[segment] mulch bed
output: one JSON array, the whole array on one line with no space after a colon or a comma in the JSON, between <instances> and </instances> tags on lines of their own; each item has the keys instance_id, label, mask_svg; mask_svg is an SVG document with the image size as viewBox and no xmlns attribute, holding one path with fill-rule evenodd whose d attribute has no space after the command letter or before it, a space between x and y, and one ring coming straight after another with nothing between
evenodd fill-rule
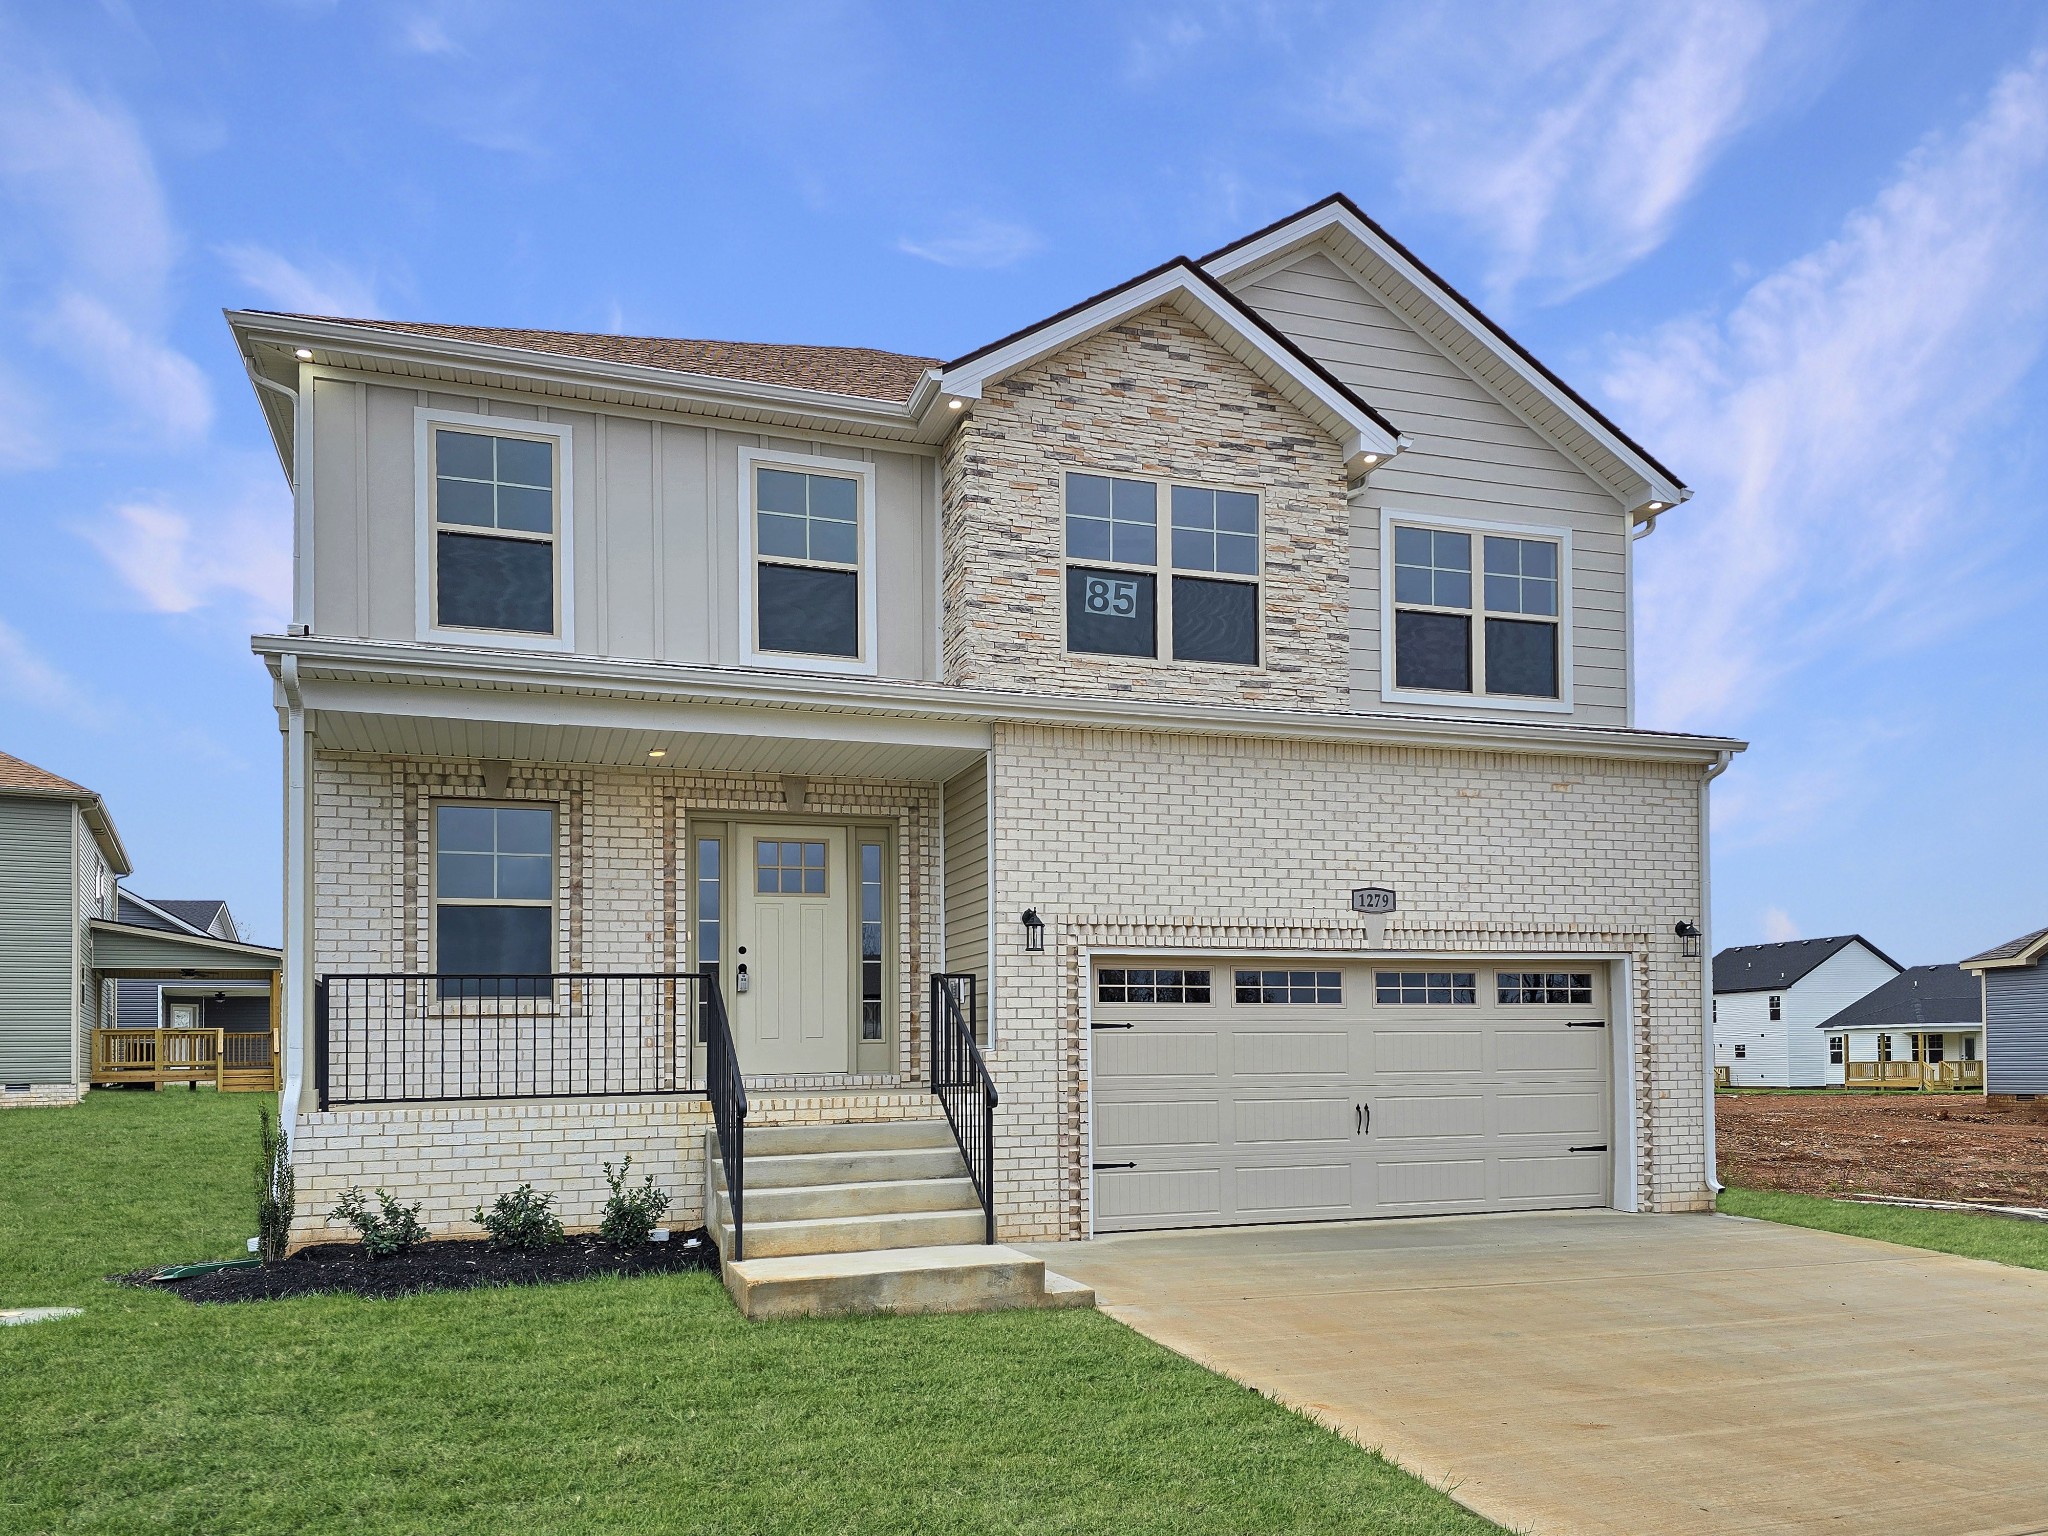
<instances>
[{"instance_id":1,"label":"mulch bed","mask_svg":"<svg viewBox=\"0 0 2048 1536\"><path fill-rule=\"evenodd\" d=\"M2029 1103L1991 1102L1972 1094L1905 1093L1882 1095L1809 1094L1718 1094L1715 1104L1720 1179L1734 1186L1828 1196L1847 1194L2048 1206L2048 1101Z\"/></svg>"},{"instance_id":2,"label":"mulch bed","mask_svg":"<svg viewBox=\"0 0 2048 1536\"><path fill-rule=\"evenodd\" d=\"M372 1261L355 1242L312 1245L269 1267L223 1270L178 1281L155 1282L153 1269L117 1277L125 1282L171 1292L195 1303L245 1302L326 1293L345 1293L387 1300L424 1292L492 1286L544 1285L612 1275L623 1276L718 1270L716 1251L704 1229L674 1233L669 1241L621 1251L597 1239L572 1236L558 1248L534 1254L501 1251L485 1240L442 1240L423 1243L404 1255Z\"/></svg>"}]
</instances>

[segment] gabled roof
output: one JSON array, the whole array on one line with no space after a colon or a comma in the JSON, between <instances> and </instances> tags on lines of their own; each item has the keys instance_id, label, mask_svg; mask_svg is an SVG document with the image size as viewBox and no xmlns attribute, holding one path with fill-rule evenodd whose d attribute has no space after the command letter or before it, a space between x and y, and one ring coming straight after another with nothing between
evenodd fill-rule
<instances>
[{"instance_id":1,"label":"gabled roof","mask_svg":"<svg viewBox=\"0 0 2048 1536\"><path fill-rule=\"evenodd\" d=\"M1860 935L1849 935L1730 948L1715 954L1713 965L1713 990L1716 995L1750 992L1786 990L1851 944L1859 944L1897 971L1904 969Z\"/></svg>"},{"instance_id":2,"label":"gabled roof","mask_svg":"<svg viewBox=\"0 0 2048 1536\"><path fill-rule=\"evenodd\" d=\"M77 803L102 855L117 877L131 873L132 868L121 839L101 796L92 790L4 752L0 752L0 794L63 800Z\"/></svg>"},{"instance_id":3,"label":"gabled roof","mask_svg":"<svg viewBox=\"0 0 2048 1536\"><path fill-rule=\"evenodd\" d=\"M1164 304L1189 318L1339 440L1347 460L1371 455L1375 462L1392 456L1404 443L1395 425L1260 315L1238 300L1226 287L1186 257L1177 258L945 364L939 382L943 396L978 400L985 385L1055 354L1131 316Z\"/></svg>"},{"instance_id":4,"label":"gabled roof","mask_svg":"<svg viewBox=\"0 0 2048 1536\"><path fill-rule=\"evenodd\" d=\"M1856 1029L1982 1023L1982 991L1979 979L1955 964L1910 967L1816 1027L1829 1031Z\"/></svg>"},{"instance_id":5,"label":"gabled roof","mask_svg":"<svg viewBox=\"0 0 2048 1536\"><path fill-rule=\"evenodd\" d=\"M226 902L218 899L145 899L125 888L118 891L117 920L125 924L237 942L239 934Z\"/></svg>"},{"instance_id":6,"label":"gabled roof","mask_svg":"<svg viewBox=\"0 0 2048 1536\"><path fill-rule=\"evenodd\" d=\"M2030 966L2039 963L2048 952L2048 927L2021 936L1960 962L1963 967L1977 971Z\"/></svg>"},{"instance_id":7,"label":"gabled roof","mask_svg":"<svg viewBox=\"0 0 2048 1536\"><path fill-rule=\"evenodd\" d=\"M155 904L160 908L212 936L235 941L238 935L226 902L218 899L158 899ZM217 927L223 927L228 931L216 932Z\"/></svg>"},{"instance_id":8,"label":"gabled roof","mask_svg":"<svg viewBox=\"0 0 2048 1536\"><path fill-rule=\"evenodd\" d=\"M1342 193L1337 193L1224 246L1201 259L1201 267L1225 281L1285 260L1296 249L1320 241L1331 245L1383 299L1608 484L1634 508L1652 516L1691 496L1689 488L1668 468Z\"/></svg>"},{"instance_id":9,"label":"gabled roof","mask_svg":"<svg viewBox=\"0 0 2048 1536\"><path fill-rule=\"evenodd\" d=\"M939 365L939 359L855 347L741 342L631 336L310 315L288 312L250 311L278 319L312 321L367 330L487 344L555 355L618 363L907 404L924 374Z\"/></svg>"}]
</instances>

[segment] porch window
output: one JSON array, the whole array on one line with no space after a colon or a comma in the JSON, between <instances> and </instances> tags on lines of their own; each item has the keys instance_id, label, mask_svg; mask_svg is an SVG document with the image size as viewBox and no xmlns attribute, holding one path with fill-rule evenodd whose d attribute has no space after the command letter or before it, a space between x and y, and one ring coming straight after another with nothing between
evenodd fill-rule
<instances>
[{"instance_id":1,"label":"porch window","mask_svg":"<svg viewBox=\"0 0 2048 1536\"><path fill-rule=\"evenodd\" d=\"M1974 1034L1966 1034L1961 1035L1961 1059L1966 1062L1976 1061L1977 1057L1977 1038Z\"/></svg>"},{"instance_id":2,"label":"porch window","mask_svg":"<svg viewBox=\"0 0 2048 1536\"><path fill-rule=\"evenodd\" d=\"M1846 1035L1831 1035L1828 1040L1829 1056L1829 1064L1833 1066L1843 1066L1846 1059Z\"/></svg>"},{"instance_id":3,"label":"porch window","mask_svg":"<svg viewBox=\"0 0 2048 1536\"><path fill-rule=\"evenodd\" d=\"M557 551L558 456L553 438L437 428L431 431L433 626L549 636L556 635L559 583Z\"/></svg>"},{"instance_id":4,"label":"porch window","mask_svg":"<svg viewBox=\"0 0 2048 1536\"><path fill-rule=\"evenodd\" d=\"M1476 1003L1476 972L1453 972L1378 972L1375 978L1377 1004L1468 1005Z\"/></svg>"},{"instance_id":5,"label":"porch window","mask_svg":"<svg viewBox=\"0 0 2048 1536\"><path fill-rule=\"evenodd\" d=\"M859 922L861 975L860 1020L860 1040L871 1043L883 1041L883 923L884 901L882 843L864 841L859 844L860 902Z\"/></svg>"},{"instance_id":6,"label":"porch window","mask_svg":"<svg viewBox=\"0 0 2048 1536\"><path fill-rule=\"evenodd\" d=\"M1888 1033L1880 1033L1877 1037L1876 1048L1878 1061L1887 1063L1893 1060L1892 1049L1892 1036Z\"/></svg>"},{"instance_id":7,"label":"porch window","mask_svg":"<svg viewBox=\"0 0 2048 1536\"><path fill-rule=\"evenodd\" d=\"M515 977L545 977L553 970L554 812L549 807L446 804L434 808L434 923L435 969L444 975L486 977L484 982L443 982L442 996L540 995L546 983L506 981Z\"/></svg>"},{"instance_id":8,"label":"porch window","mask_svg":"<svg viewBox=\"0 0 2048 1536\"><path fill-rule=\"evenodd\" d=\"M864 479L858 475L815 472L760 464L753 466L755 585L754 644L757 651L854 660L864 660L863 557L865 543Z\"/></svg>"}]
</instances>

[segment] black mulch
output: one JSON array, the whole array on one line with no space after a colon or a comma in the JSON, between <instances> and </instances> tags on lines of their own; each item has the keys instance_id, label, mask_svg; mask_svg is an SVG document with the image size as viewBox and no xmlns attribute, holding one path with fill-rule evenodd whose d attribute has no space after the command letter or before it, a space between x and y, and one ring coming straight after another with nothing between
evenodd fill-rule
<instances>
[{"instance_id":1,"label":"black mulch","mask_svg":"<svg viewBox=\"0 0 2048 1536\"><path fill-rule=\"evenodd\" d=\"M358 1243L312 1245L269 1267L223 1270L178 1281L155 1282L153 1269L117 1277L126 1282L172 1292L196 1304L265 1300L323 1293L348 1293L385 1300L424 1292L478 1287L551 1284L609 1275L624 1276L718 1270L716 1251L704 1229L674 1233L669 1241L621 1251L597 1239L572 1236L559 1248L535 1254L500 1251L485 1240L441 1240L421 1244L406 1254L380 1260L367 1259Z\"/></svg>"}]
</instances>

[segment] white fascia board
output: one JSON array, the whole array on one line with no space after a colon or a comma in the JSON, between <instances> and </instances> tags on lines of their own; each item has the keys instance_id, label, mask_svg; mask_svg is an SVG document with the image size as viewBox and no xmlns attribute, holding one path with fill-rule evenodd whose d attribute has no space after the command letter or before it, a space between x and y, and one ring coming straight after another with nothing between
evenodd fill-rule
<instances>
[{"instance_id":1,"label":"white fascia board","mask_svg":"<svg viewBox=\"0 0 2048 1536\"><path fill-rule=\"evenodd\" d=\"M252 638L252 648L276 674L286 656L296 656L302 687L324 680L353 686L386 683L444 688L443 701L459 689L579 693L875 717L910 717L983 723L1010 722L1098 729L1403 745L1710 764L1748 745L1733 739L1526 720L1434 719L1426 716L1150 702L1125 698L1062 697L924 683L657 662L621 661L557 653L518 654L411 642L346 640L266 635Z\"/></svg>"},{"instance_id":2,"label":"white fascia board","mask_svg":"<svg viewBox=\"0 0 2048 1536\"><path fill-rule=\"evenodd\" d=\"M742 407L796 425L854 427L922 441L917 427L933 389L928 372L908 403L376 328L373 326L293 319L257 312L230 311L226 317L245 349L263 344L316 351L316 360L347 368L349 358L364 358L442 370L442 379L487 387L506 379L537 384L578 383L641 392L681 409ZM335 355L321 359L319 349L325 347Z\"/></svg>"},{"instance_id":3,"label":"white fascia board","mask_svg":"<svg viewBox=\"0 0 2048 1536\"><path fill-rule=\"evenodd\" d=\"M1691 498L1691 489L1675 483L1512 348L1506 346L1484 326L1469 320L1466 306L1447 293L1438 282L1343 207L1333 203L1205 263L1205 269L1223 283L1295 247L1309 243L1334 229L1358 242L1422 293L1546 401L1638 475L1648 489L1647 501L1662 501L1664 510Z\"/></svg>"},{"instance_id":4,"label":"white fascia board","mask_svg":"<svg viewBox=\"0 0 2048 1536\"><path fill-rule=\"evenodd\" d=\"M1130 316L1168 302L1206 329L1219 326L1257 353L1273 370L1270 380L1330 429L1347 460L1366 453L1390 458L1403 443L1326 380L1223 305L1182 267L1174 266L1059 319L1028 331L1009 343L942 372L939 381L941 396L972 400L981 398L985 385L1060 352Z\"/></svg>"}]
</instances>

